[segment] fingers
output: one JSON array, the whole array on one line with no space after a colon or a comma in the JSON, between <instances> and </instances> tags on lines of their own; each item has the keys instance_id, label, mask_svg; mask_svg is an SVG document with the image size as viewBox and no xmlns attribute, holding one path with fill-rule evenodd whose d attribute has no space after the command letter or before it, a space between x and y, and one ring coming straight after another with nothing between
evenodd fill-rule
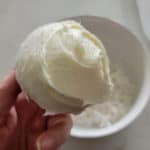
<instances>
[{"instance_id":1,"label":"fingers","mask_svg":"<svg viewBox=\"0 0 150 150\"><path fill-rule=\"evenodd\" d=\"M37 144L38 150L51 150L58 149L67 139L69 135L71 127L72 127L72 121L69 115L56 115L54 116L49 118L48 123L48 130L39 136L37 140Z\"/></svg>"},{"instance_id":2,"label":"fingers","mask_svg":"<svg viewBox=\"0 0 150 150\"><path fill-rule=\"evenodd\" d=\"M14 107L12 107L9 113L8 113L6 118L5 119L5 124L4 122L3 126L0 127L0 134L1 140L0 149L18 149L16 148L17 140L17 115Z\"/></svg>"},{"instance_id":3,"label":"fingers","mask_svg":"<svg viewBox=\"0 0 150 150\"><path fill-rule=\"evenodd\" d=\"M7 127L9 132L10 133L14 131L16 129L18 120L17 115L15 108L16 107L12 107L8 115L8 118L6 124Z\"/></svg>"},{"instance_id":4,"label":"fingers","mask_svg":"<svg viewBox=\"0 0 150 150\"><path fill-rule=\"evenodd\" d=\"M32 119L32 123L30 129L32 132L43 132L46 128L46 119L47 121L46 117L43 116L44 113L40 112L37 112L33 120Z\"/></svg>"},{"instance_id":5,"label":"fingers","mask_svg":"<svg viewBox=\"0 0 150 150\"><path fill-rule=\"evenodd\" d=\"M36 140L38 136L46 130L46 126L47 118L45 115L44 117L42 112L37 112L35 116L34 117L34 118L30 124L29 130L26 132L28 135L27 140L28 146L28 150L37 150L36 144Z\"/></svg>"},{"instance_id":6,"label":"fingers","mask_svg":"<svg viewBox=\"0 0 150 150\"><path fill-rule=\"evenodd\" d=\"M0 126L1 124L0 132L1 142L4 143L0 145L0 149L7 149L12 145L15 145L16 143L16 138L17 122L17 115L14 107L12 107L15 102L17 96L20 91L19 85L17 83L15 75L15 71L13 71L8 75L1 81L0 82L0 117L1 121ZM13 146L12 147L13 150Z\"/></svg>"},{"instance_id":7,"label":"fingers","mask_svg":"<svg viewBox=\"0 0 150 150\"><path fill-rule=\"evenodd\" d=\"M15 107L12 107L7 115L6 115L2 117L0 117L1 122L0 126L0 130L1 128L5 129L4 128L8 131L6 132L9 132L10 135L13 130L14 132L14 130L17 126L17 121L18 121L17 117L17 113L16 112Z\"/></svg>"},{"instance_id":8,"label":"fingers","mask_svg":"<svg viewBox=\"0 0 150 150\"><path fill-rule=\"evenodd\" d=\"M22 93L20 93L17 98L15 106L17 111L19 122L19 127L20 133L19 131L20 137L18 140L18 141L20 144L20 145L19 149L24 150L29 149L35 150L34 146L35 144L35 137L37 137L41 132L39 131L43 131L42 129L43 125L45 128L45 122L42 117L42 115L45 111L42 109L36 104L32 101L27 101L24 94ZM38 131L40 132L37 132Z\"/></svg>"},{"instance_id":9,"label":"fingers","mask_svg":"<svg viewBox=\"0 0 150 150\"><path fill-rule=\"evenodd\" d=\"M15 107L16 105L17 114L18 112L18 117L19 117L22 124L26 125L30 123L30 125L33 119L36 115L38 113L44 114L42 113L46 112L42 109L36 104L32 101L31 100L28 102L25 97L23 93L20 93L18 96L16 102L17 100Z\"/></svg>"},{"instance_id":10,"label":"fingers","mask_svg":"<svg viewBox=\"0 0 150 150\"><path fill-rule=\"evenodd\" d=\"M2 115L9 111L9 110L14 103L15 101L15 99L17 95L20 91L20 88L16 80L15 71L13 71L8 75L1 81L0 82L0 114Z\"/></svg>"}]
</instances>

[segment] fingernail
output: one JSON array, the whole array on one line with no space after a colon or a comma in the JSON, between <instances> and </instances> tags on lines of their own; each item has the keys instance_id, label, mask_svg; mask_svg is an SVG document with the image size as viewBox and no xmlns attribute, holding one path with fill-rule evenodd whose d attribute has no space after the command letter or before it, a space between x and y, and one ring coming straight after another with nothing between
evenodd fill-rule
<instances>
[{"instance_id":1,"label":"fingernail","mask_svg":"<svg viewBox=\"0 0 150 150\"><path fill-rule=\"evenodd\" d=\"M57 114L59 115L50 116L50 119L48 121L48 127L52 127L62 123L65 121L66 115L64 114Z\"/></svg>"},{"instance_id":2,"label":"fingernail","mask_svg":"<svg viewBox=\"0 0 150 150\"><path fill-rule=\"evenodd\" d=\"M41 150L41 146L39 138L36 143L37 150Z\"/></svg>"},{"instance_id":3,"label":"fingernail","mask_svg":"<svg viewBox=\"0 0 150 150\"><path fill-rule=\"evenodd\" d=\"M49 127L53 127L64 122L64 118L59 118L61 119L57 119L48 123L48 127L51 128Z\"/></svg>"}]
</instances>

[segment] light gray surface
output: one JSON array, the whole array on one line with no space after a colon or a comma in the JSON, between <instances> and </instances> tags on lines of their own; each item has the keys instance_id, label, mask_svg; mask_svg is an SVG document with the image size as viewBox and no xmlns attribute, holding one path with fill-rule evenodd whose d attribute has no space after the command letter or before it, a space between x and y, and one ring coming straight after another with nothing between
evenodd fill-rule
<instances>
[{"instance_id":1,"label":"light gray surface","mask_svg":"<svg viewBox=\"0 0 150 150\"><path fill-rule=\"evenodd\" d=\"M141 29L135 0L74 0L12 0L0 0L0 78L6 74L14 65L15 55L19 45L22 40L23 40L27 33L31 32L34 28L40 25L62 18L74 15L88 14L108 17L124 25L128 28L132 30L142 41L149 45L145 38ZM68 142L63 146L63 150L101 150L99 149L106 150L150 150L150 103L141 116L131 125L125 130L116 135L102 139L86 140L76 139L70 138Z\"/></svg>"}]
</instances>

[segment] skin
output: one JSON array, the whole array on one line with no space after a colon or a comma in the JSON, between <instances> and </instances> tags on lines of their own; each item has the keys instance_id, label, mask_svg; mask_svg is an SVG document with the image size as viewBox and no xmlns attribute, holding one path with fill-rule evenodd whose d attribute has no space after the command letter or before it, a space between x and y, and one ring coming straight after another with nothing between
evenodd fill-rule
<instances>
[{"instance_id":1,"label":"skin","mask_svg":"<svg viewBox=\"0 0 150 150\"><path fill-rule=\"evenodd\" d=\"M0 150L55 150L59 150L61 145L66 141L69 135L70 130L72 126L72 122L69 115L65 114L62 114L50 116L43 116L45 110L44 110L31 100L32 101L27 101L24 95L21 91L19 86L16 80L15 73L15 71L13 71L8 75L1 81L0 82L0 140Z\"/></svg>"}]
</instances>

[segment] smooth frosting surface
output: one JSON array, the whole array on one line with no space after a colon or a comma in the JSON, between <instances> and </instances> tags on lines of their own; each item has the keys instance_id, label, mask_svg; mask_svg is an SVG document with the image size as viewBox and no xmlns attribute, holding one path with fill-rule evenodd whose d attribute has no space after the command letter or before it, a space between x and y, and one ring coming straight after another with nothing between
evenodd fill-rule
<instances>
[{"instance_id":1,"label":"smooth frosting surface","mask_svg":"<svg viewBox=\"0 0 150 150\"><path fill-rule=\"evenodd\" d=\"M87 104L93 104L100 103L105 95L108 94L112 85L109 70L109 61L104 47L100 40L94 35L87 30L81 25L74 21L66 21L49 24L39 28L32 32L22 44L19 52L17 57L17 61L16 70L17 78L22 88L29 97L37 99L37 102L45 108L49 109L47 105L52 105L52 100L47 100L50 96L54 97L53 101L57 101L69 106L77 106ZM40 88L44 86L45 92Z\"/></svg>"}]
</instances>

